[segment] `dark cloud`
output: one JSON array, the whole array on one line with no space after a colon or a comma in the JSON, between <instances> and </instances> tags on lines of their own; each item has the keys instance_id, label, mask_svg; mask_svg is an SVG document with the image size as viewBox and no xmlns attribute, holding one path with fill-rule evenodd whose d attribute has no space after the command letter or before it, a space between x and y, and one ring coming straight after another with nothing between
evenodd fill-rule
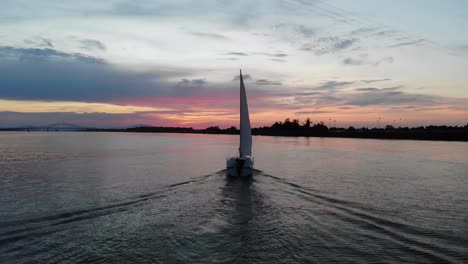
<instances>
[{"instance_id":1,"label":"dark cloud","mask_svg":"<svg viewBox=\"0 0 468 264\"><path fill-rule=\"evenodd\" d=\"M270 59L273 61L278 62L286 62L286 60L273 58L274 59Z\"/></svg>"},{"instance_id":2,"label":"dark cloud","mask_svg":"<svg viewBox=\"0 0 468 264\"><path fill-rule=\"evenodd\" d=\"M394 58L391 56L382 58L382 59L375 61L369 60L367 57L367 55L363 56L359 57L361 58L356 58L348 57L344 59L343 60L342 62L344 65L353 66L367 65L376 66L376 67L383 63L392 63L394 62Z\"/></svg>"},{"instance_id":3,"label":"dark cloud","mask_svg":"<svg viewBox=\"0 0 468 264\"><path fill-rule=\"evenodd\" d=\"M370 87L360 88L356 88L352 90L359 91L369 92L380 91L393 91L398 90L404 87L402 86L393 86L395 87L379 88Z\"/></svg>"},{"instance_id":4,"label":"dark cloud","mask_svg":"<svg viewBox=\"0 0 468 264\"><path fill-rule=\"evenodd\" d=\"M316 35L317 31L317 29L302 25L299 25L297 28L297 29L302 35L306 37L310 37Z\"/></svg>"},{"instance_id":5,"label":"dark cloud","mask_svg":"<svg viewBox=\"0 0 468 264\"><path fill-rule=\"evenodd\" d=\"M283 57L287 57L288 55L284 53L272 53L274 54L268 53L258 53L260 54L272 57L283 58Z\"/></svg>"},{"instance_id":6,"label":"dark cloud","mask_svg":"<svg viewBox=\"0 0 468 264\"><path fill-rule=\"evenodd\" d=\"M404 46L417 46L425 41L425 39L419 39L410 41L405 42L401 42L393 45L386 46L389 48L399 47Z\"/></svg>"},{"instance_id":7,"label":"dark cloud","mask_svg":"<svg viewBox=\"0 0 468 264\"><path fill-rule=\"evenodd\" d=\"M247 74L243 74L243 80L247 80L252 79L251 75ZM236 81L240 79L240 75L237 75L233 77L232 81Z\"/></svg>"},{"instance_id":8,"label":"dark cloud","mask_svg":"<svg viewBox=\"0 0 468 264\"><path fill-rule=\"evenodd\" d=\"M352 94L347 96L345 102L346 105L368 106L371 105L391 105L407 103L428 103L433 102L437 99L434 97L429 95L415 94L406 93L402 91L393 91L399 88L395 87L391 87L389 88L380 89L376 90L372 90L362 94Z\"/></svg>"},{"instance_id":9,"label":"dark cloud","mask_svg":"<svg viewBox=\"0 0 468 264\"><path fill-rule=\"evenodd\" d=\"M242 56L259 55L271 57L278 60L278 61L282 58L284 58L288 56L288 54L280 52L275 53L261 52L254 52L250 53L244 52L235 51L232 51L225 53L222 55L235 56ZM282 60L281 62L283 62Z\"/></svg>"},{"instance_id":10,"label":"dark cloud","mask_svg":"<svg viewBox=\"0 0 468 264\"><path fill-rule=\"evenodd\" d=\"M239 59L237 58L232 57L230 58L217 58L217 60L229 60L234 61Z\"/></svg>"},{"instance_id":11,"label":"dark cloud","mask_svg":"<svg viewBox=\"0 0 468 264\"><path fill-rule=\"evenodd\" d=\"M221 40L225 40L229 39L225 36L220 34L205 32L190 32L190 34L191 34L198 37L214 39Z\"/></svg>"},{"instance_id":12,"label":"dark cloud","mask_svg":"<svg viewBox=\"0 0 468 264\"><path fill-rule=\"evenodd\" d=\"M320 92L297 92L292 95L297 96L306 96L317 95L321 95L324 93Z\"/></svg>"},{"instance_id":13,"label":"dark cloud","mask_svg":"<svg viewBox=\"0 0 468 264\"><path fill-rule=\"evenodd\" d=\"M372 63L373 66L378 66L383 63L392 63L394 62L394 58L391 56L387 56L389 57L386 57Z\"/></svg>"},{"instance_id":14,"label":"dark cloud","mask_svg":"<svg viewBox=\"0 0 468 264\"><path fill-rule=\"evenodd\" d=\"M191 80L184 78L176 85L190 85L201 86L205 84L207 84L206 83L205 79L193 79Z\"/></svg>"},{"instance_id":15,"label":"dark cloud","mask_svg":"<svg viewBox=\"0 0 468 264\"><path fill-rule=\"evenodd\" d=\"M172 6L168 6L161 3L153 2L145 2L145 3L133 1L120 1L115 4L110 12L112 14L122 15L135 16L150 16L161 15L169 10Z\"/></svg>"},{"instance_id":16,"label":"dark cloud","mask_svg":"<svg viewBox=\"0 0 468 264\"><path fill-rule=\"evenodd\" d=\"M281 85L281 82L273 81L265 79L257 79L255 83L259 85Z\"/></svg>"},{"instance_id":17,"label":"dark cloud","mask_svg":"<svg viewBox=\"0 0 468 264\"><path fill-rule=\"evenodd\" d=\"M345 49L351 46L356 40L357 39L344 39L346 40L341 40L337 42L333 45L333 47L332 51L335 51Z\"/></svg>"},{"instance_id":18,"label":"dark cloud","mask_svg":"<svg viewBox=\"0 0 468 264\"><path fill-rule=\"evenodd\" d=\"M391 29L387 30L380 31L374 34L377 36L383 37L387 37L394 36L397 32L396 30Z\"/></svg>"},{"instance_id":19,"label":"dark cloud","mask_svg":"<svg viewBox=\"0 0 468 264\"><path fill-rule=\"evenodd\" d=\"M329 81L325 82L312 88L312 89L317 90L323 90L334 91L339 89L344 88L354 83L353 81L344 81L340 82L336 81Z\"/></svg>"},{"instance_id":20,"label":"dark cloud","mask_svg":"<svg viewBox=\"0 0 468 264\"><path fill-rule=\"evenodd\" d=\"M368 83L380 82L389 81L393 79L385 78L385 79L381 79L365 80L361 80L361 82Z\"/></svg>"},{"instance_id":21,"label":"dark cloud","mask_svg":"<svg viewBox=\"0 0 468 264\"><path fill-rule=\"evenodd\" d=\"M85 63L90 63L101 64L105 62L104 60L94 57L88 56L78 53L66 53L58 51L54 49L47 48L43 49L33 48L17 48L9 46L0 46L0 57L4 60L11 60L35 62L42 61L50 61L54 60L61 61L79 61Z\"/></svg>"},{"instance_id":22,"label":"dark cloud","mask_svg":"<svg viewBox=\"0 0 468 264\"><path fill-rule=\"evenodd\" d=\"M40 37L35 37L33 38L25 39L24 42L26 44L32 45L36 47L42 48L45 47L49 48L53 48L53 45L51 40L46 38Z\"/></svg>"},{"instance_id":23,"label":"dark cloud","mask_svg":"<svg viewBox=\"0 0 468 264\"><path fill-rule=\"evenodd\" d=\"M161 69L156 73L138 73L116 68L108 64L104 60L75 53L71 54L51 49L24 49L9 47L0 47L0 93L0 97L6 99L57 100L69 100L95 102L116 100L120 98L154 96L183 96L194 91L187 89L175 89L186 87L181 84L170 83L166 79L194 75L190 70L178 69ZM201 80L190 80L190 86L199 88L204 87Z\"/></svg>"},{"instance_id":24,"label":"dark cloud","mask_svg":"<svg viewBox=\"0 0 468 264\"><path fill-rule=\"evenodd\" d=\"M348 65L362 65L364 62L364 60L356 59L350 57L343 59L343 64Z\"/></svg>"},{"instance_id":25,"label":"dark cloud","mask_svg":"<svg viewBox=\"0 0 468 264\"><path fill-rule=\"evenodd\" d=\"M322 55L332 53L336 53L349 48L359 40L354 38L348 39L342 39L338 37L323 37L318 39L313 43L307 43L302 45L301 50L308 51L313 51L317 55Z\"/></svg>"},{"instance_id":26,"label":"dark cloud","mask_svg":"<svg viewBox=\"0 0 468 264\"><path fill-rule=\"evenodd\" d=\"M177 93L178 94L182 94L186 96L192 95L200 92L206 83L205 79L194 79L188 80L190 79L182 78L181 81L176 84L175 85L173 91Z\"/></svg>"},{"instance_id":27,"label":"dark cloud","mask_svg":"<svg viewBox=\"0 0 468 264\"><path fill-rule=\"evenodd\" d=\"M459 45L455 47L455 49L460 51L464 52L468 51L468 44L464 44L466 45Z\"/></svg>"},{"instance_id":28,"label":"dark cloud","mask_svg":"<svg viewBox=\"0 0 468 264\"><path fill-rule=\"evenodd\" d=\"M85 39L78 41L83 45L80 47L86 50L98 50L102 51L106 50L106 46L101 42L97 40L89 39Z\"/></svg>"},{"instance_id":29,"label":"dark cloud","mask_svg":"<svg viewBox=\"0 0 468 264\"><path fill-rule=\"evenodd\" d=\"M232 52L228 52L223 55L238 56L249 56L249 54L244 52L236 52L230 51Z\"/></svg>"},{"instance_id":30,"label":"dark cloud","mask_svg":"<svg viewBox=\"0 0 468 264\"><path fill-rule=\"evenodd\" d=\"M279 31L289 33L298 34L303 37L307 38L315 36L317 34L318 30L317 28L309 27L311 26L293 24L281 23L273 26L273 29Z\"/></svg>"},{"instance_id":31,"label":"dark cloud","mask_svg":"<svg viewBox=\"0 0 468 264\"><path fill-rule=\"evenodd\" d=\"M332 113L331 111L319 110L315 110L311 111L299 111L294 113L297 115L304 115L315 114L319 114Z\"/></svg>"},{"instance_id":32,"label":"dark cloud","mask_svg":"<svg viewBox=\"0 0 468 264\"><path fill-rule=\"evenodd\" d=\"M377 91L380 89L376 88L356 88L353 90L358 91Z\"/></svg>"},{"instance_id":33,"label":"dark cloud","mask_svg":"<svg viewBox=\"0 0 468 264\"><path fill-rule=\"evenodd\" d=\"M358 29L357 29L350 32L350 35L360 35L368 33L375 32L379 30L379 27L363 27Z\"/></svg>"}]
</instances>

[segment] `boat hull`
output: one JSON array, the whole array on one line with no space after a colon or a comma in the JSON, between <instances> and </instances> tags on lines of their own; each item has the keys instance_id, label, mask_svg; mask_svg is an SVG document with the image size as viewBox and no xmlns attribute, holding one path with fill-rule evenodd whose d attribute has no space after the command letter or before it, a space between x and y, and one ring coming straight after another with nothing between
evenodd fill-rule
<instances>
[{"instance_id":1,"label":"boat hull","mask_svg":"<svg viewBox=\"0 0 468 264\"><path fill-rule=\"evenodd\" d=\"M247 177L252 176L253 168L254 163L252 158L250 157L233 157L228 159L227 160L226 164L227 168L227 172L229 176L238 177Z\"/></svg>"}]
</instances>

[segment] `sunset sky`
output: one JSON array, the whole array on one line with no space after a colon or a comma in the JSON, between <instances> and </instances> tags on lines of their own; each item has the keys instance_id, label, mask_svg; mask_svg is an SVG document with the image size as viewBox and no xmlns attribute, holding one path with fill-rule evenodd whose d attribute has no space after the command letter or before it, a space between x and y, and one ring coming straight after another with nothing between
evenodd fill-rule
<instances>
[{"instance_id":1,"label":"sunset sky","mask_svg":"<svg viewBox=\"0 0 468 264\"><path fill-rule=\"evenodd\" d=\"M383 1L366 0L352 1L345 0L183 1L42 1L0 1L0 127L9 127L67 122L85 126L120 127L141 124L203 128L211 125L238 126L239 85L238 76L239 68L243 69L253 127L267 125L286 118L329 122L335 120L338 126L375 127L380 116L381 123L411 126L436 124L463 125L468 124L468 1L462 0L407 0Z\"/></svg>"}]
</instances>

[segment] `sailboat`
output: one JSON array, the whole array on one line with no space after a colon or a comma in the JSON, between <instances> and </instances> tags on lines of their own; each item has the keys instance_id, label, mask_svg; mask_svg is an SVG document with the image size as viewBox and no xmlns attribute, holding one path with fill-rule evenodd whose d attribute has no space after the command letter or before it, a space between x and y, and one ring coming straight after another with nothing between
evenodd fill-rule
<instances>
[{"instance_id":1,"label":"sailboat","mask_svg":"<svg viewBox=\"0 0 468 264\"><path fill-rule=\"evenodd\" d=\"M240 78L240 138L239 151L238 156L228 158L226 162L227 169L228 175L232 176L243 177L251 176L252 174L254 162L251 151L252 147L252 141L251 128L248 109L247 97L243 80L242 71L240 71L239 80Z\"/></svg>"}]
</instances>

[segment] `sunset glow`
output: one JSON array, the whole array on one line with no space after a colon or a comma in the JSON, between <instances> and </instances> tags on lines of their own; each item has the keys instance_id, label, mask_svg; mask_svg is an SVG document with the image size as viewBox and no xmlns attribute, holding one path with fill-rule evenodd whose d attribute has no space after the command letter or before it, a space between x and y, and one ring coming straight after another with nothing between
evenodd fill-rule
<instances>
[{"instance_id":1,"label":"sunset glow","mask_svg":"<svg viewBox=\"0 0 468 264\"><path fill-rule=\"evenodd\" d=\"M138 124L161 126L185 126L199 128L215 125L223 127L238 126L238 69L243 68L253 126L265 126L287 118L305 120L340 126L374 127L380 124L392 124L405 126L434 125L465 125L468 121L468 37L466 33L468 3L461 1L442 2L438 1L385 3L363 0L357 5L344 1L293 1L252 1L222 2L158 1L154 2L112 1L99 2L85 1L65 9L60 2L38 3L23 2L29 9L20 8L22 1L6 3L0 10L0 127L6 127L53 123L64 120L83 126L127 126ZM406 12L394 13L395 7Z\"/></svg>"}]
</instances>

